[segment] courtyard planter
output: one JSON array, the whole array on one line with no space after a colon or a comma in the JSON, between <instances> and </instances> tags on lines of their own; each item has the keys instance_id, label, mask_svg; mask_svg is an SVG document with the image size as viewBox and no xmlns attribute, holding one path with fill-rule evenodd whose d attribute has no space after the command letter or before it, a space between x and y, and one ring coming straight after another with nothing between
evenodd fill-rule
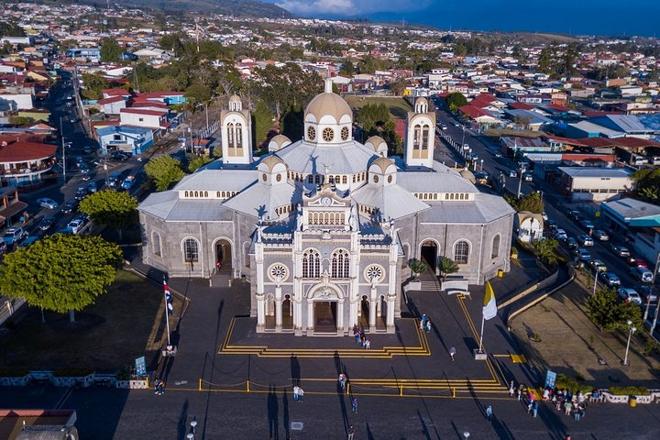
<instances>
[{"instance_id":1,"label":"courtyard planter","mask_svg":"<svg viewBox=\"0 0 660 440\"><path fill-rule=\"evenodd\" d=\"M149 382L146 378L144 379L117 380L115 387L121 389L149 389Z\"/></svg>"},{"instance_id":2,"label":"courtyard planter","mask_svg":"<svg viewBox=\"0 0 660 440\"><path fill-rule=\"evenodd\" d=\"M25 386L30 383L31 378L27 370L4 370L0 372L0 386Z\"/></svg>"},{"instance_id":3,"label":"courtyard planter","mask_svg":"<svg viewBox=\"0 0 660 440\"><path fill-rule=\"evenodd\" d=\"M83 369L62 369L55 371L51 378L51 382L54 386L63 387L70 387L75 386L88 387L92 385L94 381L94 371Z\"/></svg>"},{"instance_id":4,"label":"courtyard planter","mask_svg":"<svg viewBox=\"0 0 660 440\"><path fill-rule=\"evenodd\" d=\"M628 387L611 387L610 389L602 391L606 401L610 403L622 403L627 404L632 407L636 407L639 404L650 404L660 400L660 390L649 390L643 387L637 387L632 386Z\"/></svg>"}]
</instances>

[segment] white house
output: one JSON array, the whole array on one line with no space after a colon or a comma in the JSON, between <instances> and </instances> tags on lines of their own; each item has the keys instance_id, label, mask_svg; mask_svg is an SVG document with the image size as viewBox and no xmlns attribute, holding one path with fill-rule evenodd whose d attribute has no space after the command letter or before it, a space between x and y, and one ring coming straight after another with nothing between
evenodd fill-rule
<instances>
[{"instance_id":1,"label":"white house","mask_svg":"<svg viewBox=\"0 0 660 440\"><path fill-rule=\"evenodd\" d=\"M16 103L17 110L29 110L33 108L33 97L31 93L7 93L1 90L0 91L0 99L8 101L12 101Z\"/></svg>"},{"instance_id":2,"label":"white house","mask_svg":"<svg viewBox=\"0 0 660 440\"><path fill-rule=\"evenodd\" d=\"M154 129L168 128L168 124L167 117L168 111L164 109L160 110L153 109L133 108L124 108L120 110L120 124L124 125L151 128Z\"/></svg>"},{"instance_id":3,"label":"white house","mask_svg":"<svg viewBox=\"0 0 660 440\"><path fill-rule=\"evenodd\" d=\"M121 96L111 96L97 101L97 105L99 105L102 112L107 115L115 115L120 114L121 109L126 108L126 103L125 99Z\"/></svg>"}]
</instances>

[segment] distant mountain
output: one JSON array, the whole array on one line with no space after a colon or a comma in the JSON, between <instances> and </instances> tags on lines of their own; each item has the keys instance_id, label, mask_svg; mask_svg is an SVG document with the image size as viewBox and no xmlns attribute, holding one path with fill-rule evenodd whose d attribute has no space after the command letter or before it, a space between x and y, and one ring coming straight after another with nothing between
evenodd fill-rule
<instances>
[{"instance_id":1,"label":"distant mountain","mask_svg":"<svg viewBox=\"0 0 660 440\"><path fill-rule=\"evenodd\" d=\"M115 4L128 7L151 9L173 13L190 11L193 12L203 12L218 13L226 15L253 17L280 18L289 18L293 16L290 12L274 4L267 3L257 0L110 0L111 5ZM92 5L102 7L106 6L108 0L75 0L76 3ZM65 3L70 3L70 1L65 1Z\"/></svg>"}]
</instances>

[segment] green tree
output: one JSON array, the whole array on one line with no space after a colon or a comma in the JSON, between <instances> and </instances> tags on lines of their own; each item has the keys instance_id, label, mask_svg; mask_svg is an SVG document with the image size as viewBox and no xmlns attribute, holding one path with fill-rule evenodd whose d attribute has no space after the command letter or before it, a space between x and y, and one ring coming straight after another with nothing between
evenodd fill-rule
<instances>
[{"instance_id":1,"label":"green tree","mask_svg":"<svg viewBox=\"0 0 660 440\"><path fill-rule=\"evenodd\" d=\"M100 50L101 60L105 62L116 62L120 61L123 51L115 39L111 38L104 38L101 43Z\"/></svg>"},{"instance_id":2,"label":"green tree","mask_svg":"<svg viewBox=\"0 0 660 440\"><path fill-rule=\"evenodd\" d=\"M79 311L94 303L97 297L105 293L107 288L115 280L116 270L122 262L122 253L118 246L108 242L97 236L88 236L56 234L44 238L27 247L19 249L6 255L0 267L0 289L4 295L13 298L23 298L31 305L47 310L63 313L69 312L71 322L75 321L74 311Z\"/></svg>"},{"instance_id":3,"label":"green tree","mask_svg":"<svg viewBox=\"0 0 660 440\"><path fill-rule=\"evenodd\" d=\"M544 210L544 204L542 196L540 192L533 192L521 197L518 201L516 207L517 211L526 211L537 214L541 214Z\"/></svg>"},{"instance_id":4,"label":"green tree","mask_svg":"<svg viewBox=\"0 0 660 440\"><path fill-rule=\"evenodd\" d=\"M428 266L426 263L420 260L416 259L411 259L408 263L408 265L411 270L413 277L416 278L422 273L427 270Z\"/></svg>"},{"instance_id":5,"label":"green tree","mask_svg":"<svg viewBox=\"0 0 660 440\"><path fill-rule=\"evenodd\" d=\"M123 230L137 221L137 210L138 203L136 198L124 191L120 192L113 190L103 190L89 195L82 200L79 207L80 211L89 216L95 223L116 229L118 233L120 241L123 239Z\"/></svg>"},{"instance_id":6,"label":"green tree","mask_svg":"<svg viewBox=\"0 0 660 440\"><path fill-rule=\"evenodd\" d=\"M554 68L553 63L554 50L550 47L544 47L541 51L538 58L537 62L539 71L549 74L553 72Z\"/></svg>"},{"instance_id":7,"label":"green tree","mask_svg":"<svg viewBox=\"0 0 660 440\"><path fill-rule=\"evenodd\" d=\"M188 101L193 105L201 103L208 102L211 98L211 89L207 86L198 82L194 83L185 90L185 95Z\"/></svg>"},{"instance_id":8,"label":"green tree","mask_svg":"<svg viewBox=\"0 0 660 440\"><path fill-rule=\"evenodd\" d=\"M185 174L182 169L179 161L168 155L163 155L151 159L145 166L145 172L147 175L155 185L157 191L164 191L170 188L170 186L182 179Z\"/></svg>"},{"instance_id":9,"label":"green tree","mask_svg":"<svg viewBox=\"0 0 660 440\"><path fill-rule=\"evenodd\" d=\"M638 328L642 328L642 319L640 307L631 302L622 302L618 301L617 295L613 289L598 289L594 295L589 296L586 303L587 309L587 314L594 324L598 326L601 331L627 330L628 326L627 321L630 320Z\"/></svg>"},{"instance_id":10,"label":"green tree","mask_svg":"<svg viewBox=\"0 0 660 440\"><path fill-rule=\"evenodd\" d=\"M534 250L538 258L545 264L549 266L555 266L559 260L559 257L557 252L558 246L557 240L551 239L541 239L533 243Z\"/></svg>"},{"instance_id":11,"label":"green tree","mask_svg":"<svg viewBox=\"0 0 660 440\"><path fill-rule=\"evenodd\" d=\"M393 81L389 84L389 87L393 94L398 96L402 95L406 88L407 84L407 83L404 78L400 78Z\"/></svg>"},{"instance_id":12,"label":"green tree","mask_svg":"<svg viewBox=\"0 0 660 440\"><path fill-rule=\"evenodd\" d=\"M467 99L464 95L459 92L455 92L448 95L446 99L447 104L450 111L455 112L459 109L458 108L467 104Z\"/></svg>"},{"instance_id":13,"label":"green tree","mask_svg":"<svg viewBox=\"0 0 660 440\"><path fill-rule=\"evenodd\" d=\"M652 203L658 203L660 200L660 168L644 168L637 171L633 174L632 178L635 183L635 192L638 197Z\"/></svg>"},{"instance_id":14,"label":"green tree","mask_svg":"<svg viewBox=\"0 0 660 440\"><path fill-rule=\"evenodd\" d=\"M195 156L191 158L190 159L188 165L188 172L193 173L198 169L203 166L212 161L212 158L211 158L207 156Z\"/></svg>"},{"instance_id":15,"label":"green tree","mask_svg":"<svg viewBox=\"0 0 660 440\"><path fill-rule=\"evenodd\" d=\"M83 83L83 87L81 92L84 98L89 99L100 99L103 97L102 92L103 89L108 88L109 84L107 80L100 75L84 73L82 76Z\"/></svg>"},{"instance_id":16,"label":"green tree","mask_svg":"<svg viewBox=\"0 0 660 440\"><path fill-rule=\"evenodd\" d=\"M266 103L262 100L258 100L253 113L252 114L254 121L255 139L255 143L257 147L261 146L267 139L270 132L273 127L273 115Z\"/></svg>"},{"instance_id":17,"label":"green tree","mask_svg":"<svg viewBox=\"0 0 660 440\"><path fill-rule=\"evenodd\" d=\"M449 258L444 256L440 256L438 264L438 268L442 277L450 274L455 273L459 270L459 268L456 262Z\"/></svg>"},{"instance_id":18,"label":"green tree","mask_svg":"<svg viewBox=\"0 0 660 440\"><path fill-rule=\"evenodd\" d=\"M343 61L342 65L339 72L340 74L347 77L352 78L355 73L355 68L352 62L352 61L347 59Z\"/></svg>"}]
</instances>

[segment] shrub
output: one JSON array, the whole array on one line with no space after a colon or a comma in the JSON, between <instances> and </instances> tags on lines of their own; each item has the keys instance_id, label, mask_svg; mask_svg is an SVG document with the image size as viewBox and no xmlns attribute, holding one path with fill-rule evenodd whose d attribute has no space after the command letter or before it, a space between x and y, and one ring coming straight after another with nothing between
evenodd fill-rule
<instances>
[{"instance_id":1,"label":"shrub","mask_svg":"<svg viewBox=\"0 0 660 440\"><path fill-rule=\"evenodd\" d=\"M556 379L555 386L559 389L564 389L568 390L574 394L579 391L583 393L588 393L592 391L593 387L589 385L581 383L578 380L563 374L558 374Z\"/></svg>"},{"instance_id":2,"label":"shrub","mask_svg":"<svg viewBox=\"0 0 660 440\"><path fill-rule=\"evenodd\" d=\"M646 387L630 386L615 386L607 389L610 393L615 395L634 396L649 395L649 391Z\"/></svg>"}]
</instances>

